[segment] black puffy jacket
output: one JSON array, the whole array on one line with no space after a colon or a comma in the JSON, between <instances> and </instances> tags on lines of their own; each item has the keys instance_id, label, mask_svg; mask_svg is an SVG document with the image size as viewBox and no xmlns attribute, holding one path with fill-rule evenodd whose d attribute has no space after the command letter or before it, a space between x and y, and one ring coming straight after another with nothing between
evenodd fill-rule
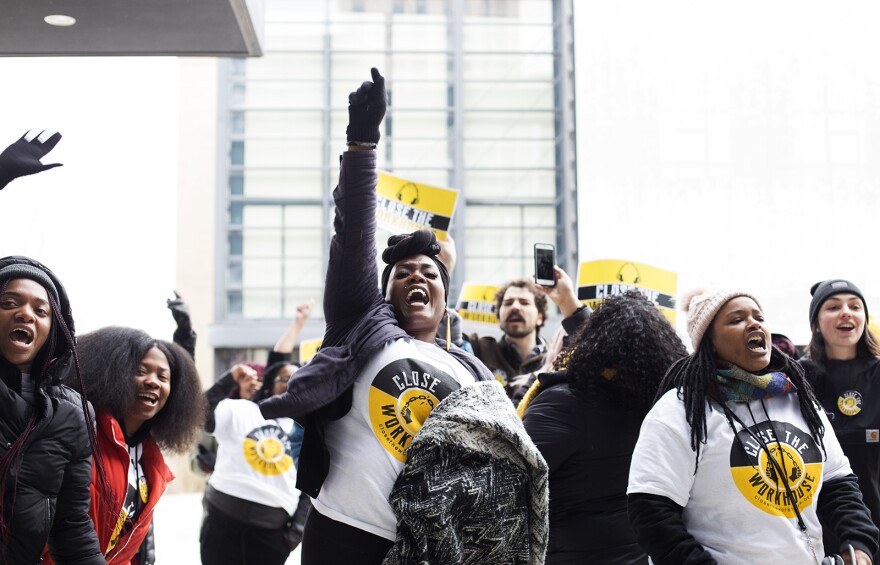
<instances>
[{"instance_id":1,"label":"black puffy jacket","mask_svg":"<svg viewBox=\"0 0 880 565\"><path fill-rule=\"evenodd\" d=\"M529 405L523 421L527 432L545 459L549 467L550 513L549 541L546 564L593 563L624 565L647 564L647 557L639 547L634 533L628 522L626 490L632 455L643 417L630 415L615 402L608 383L601 381L597 384L594 397L588 398L570 388L568 375L565 371L539 374L542 390Z\"/></svg>"},{"instance_id":2,"label":"black puffy jacket","mask_svg":"<svg viewBox=\"0 0 880 565\"><path fill-rule=\"evenodd\" d=\"M35 399L37 414L36 426L24 448L18 473L14 508L6 553L6 562L12 564L38 564L47 542L57 564L89 565L105 563L101 555L92 522L88 514L90 504L91 460L90 446L85 432L86 426L78 394L65 386L51 386L40 390ZM0 381L0 455L5 454L8 445L18 437L28 422L29 410L24 400ZM4 506L11 504L10 489L17 479L12 471L7 478L7 491Z\"/></svg>"},{"instance_id":3,"label":"black puffy jacket","mask_svg":"<svg viewBox=\"0 0 880 565\"><path fill-rule=\"evenodd\" d=\"M56 384L59 370L65 370L70 357L70 347L60 331L51 358L52 369L41 382L35 383L34 405L30 407L20 395L17 369L0 357L0 374L13 377L8 381L0 380L0 458L26 429L32 414L36 416L34 429L23 446L18 459L7 475L3 504L6 521L10 528L7 546L0 551L0 563L19 564L39 564L47 542L51 554L59 565L96 565L104 563L92 522L89 516L90 496L89 486L92 475L91 451L81 397L70 388ZM49 270L37 262L23 257L7 257L0 260L0 269L12 263L26 263L41 269L52 278L59 293L59 309L73 335L73 323L66 294L60 283Z\"/></svg>"}]
</instances>

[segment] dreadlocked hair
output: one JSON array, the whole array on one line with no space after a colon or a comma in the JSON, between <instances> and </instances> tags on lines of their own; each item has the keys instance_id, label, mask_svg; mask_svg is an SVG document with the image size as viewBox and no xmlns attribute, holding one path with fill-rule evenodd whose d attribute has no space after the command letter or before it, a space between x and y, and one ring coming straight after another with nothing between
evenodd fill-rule
<instances>
[{"instance_id":1,"label":"dreadlocked hair","mask_svg":"<svg viewBox=\"0 0 880 565\"><path fill-rule=\"evenodd\" d=\"M695 352L674 363L661 382L655 401L671 390L675 389L684 406L687 422L691 429L691 447L696 455L695 474L698 466L701 447L707 440L707 426L706 409L719 410L722 401L715 385L716 367L716 360L712 350L710 332L706 332ZM795 386L800 410L812 436L825 454L825 448L823 438L825 429L818 412L818 402L800 364L795 361L773 346L769 367L784 372ZM736 432L735 424L725 412L725 417L731 428Z\"/></svg>"},{"instance_id":2,"label":"dreadlocked hair","mask_svg":"<svg viewBox=\"0 0 880 565\"><path fill-rule=\"evenodd\" d=\"M643 417L649 411L665 373L675 361L687 355L685 347L672 326L653 304L637 291L632 290L606 299L580 327L572 339L573 346L561 358L567 368L571 389L585 397L595 399L600 389L607 391L616 404L631 414Z\"/></svg>"},{"instance_id":3,"label":"dreadlocked hair","mask_svg":"<svg viewBox=\"0 0 880 565\"><path fill-rule=\"evenodd\" d=\"M82 385L82 378L77 356L74 336L66 324L60 307L54 299L51 292L47 292L53 322L51 326L46 341L35 357L31 367L31 376L35 385L40 389L59 384L60 376L51 374L50 369L63 363L60 359L51 357L58 343L60 328L74 362L75 375ZM0 540L2 540L2 562L6 561L10 523L6 518L12 516L12 510L15 505L18 483L18 473L15 474L15 481L11 490L10 507L5 507L7 487L6 482L10 471L20 460L23 455L22 450L36 427L36 411L32 411L31 416L24 428L0 460L0 493L5 493L0 496ZM115 507L115 498L112 493L106 486L106 474L85 389L84 385L80 392L80 404L83 414L94 467L104 487L97 490L104 502L108 509ZM0 356L0 375L5 381L10 375L20 379L20 370ZM6 281L0 289L0 293L5 291L10 281Z\"/></svg>"},{"instance_id":4,"label":"dreadlocked hair","mask_svg":"<svg viewBox=\"0 0 880 565\"><path fill-rule=\"evenodd\" d=\"M96 488L105 508L105 517L108 524L113 525L117 524L118 517L115 510L119 504L111 488L107 477L103 455L100 449L97 436L97 429L87 396L87 392L74 338L59 312L55 316L70 346L76 380L78 387L74 387L80 394L82 402L82 408L87 430L93 461L93 466L97 475L97 483ZM50 295L49 300L53 313L59 310Z\"/></svg>"}]
</instances>

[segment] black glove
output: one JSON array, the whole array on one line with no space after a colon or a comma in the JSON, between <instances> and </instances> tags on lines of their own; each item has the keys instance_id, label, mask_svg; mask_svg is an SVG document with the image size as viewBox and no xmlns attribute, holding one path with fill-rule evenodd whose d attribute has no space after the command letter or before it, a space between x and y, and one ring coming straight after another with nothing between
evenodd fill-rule
<instances>
[{"instance_id":1,"label":"black glove","mask_svg":"<svg viewBox=\"0 0 880 565\"><path fill-rule=\"evenodd\" d=\"M44 141L40 141L46 130L29 140L26 139L27 133L0 153L0 190L13 180L19 177L35 174L62 165L59 163L44 165L39 160L52 150L62 137L60 133L56 133Z\"/></svg>"},{"instance_id":2,"label":"black glove","mask_svg":"<svg viewBox=\"0 0 880 565\"><path fill-rule=\"evenodd\" d=\"M189 309L188 305L181 299L179 294L175 291L175 299L167 299L167 306L170 310L179 330L188 331L192 329L191 325Z\"/></svg>"},{"instance_id":3,"label":"black glove","mask_svg":"<svg viewBox=\"0 0 880 565\"><path fill-rule=\"evenodd\" d=\"M371 72L373 81L364 81L357 91L349 94L349 123L346 130L347 144L376 144L380 138L379 127L386 112L387 102L384 79L376 68L372 68Z\"/></svg>"},{"instance_id":4,"label":"black glove","mask_svg":"<svg viewBox=\"0 0 880 565\"><path fill-rule=\"evenodd\" d=\"M209 474L213 472L216 464L216 454L215 454L202 444L197 445L198 452L196 456L196 459L200 469L203 473Z\"/></svg>"}]
</instances>

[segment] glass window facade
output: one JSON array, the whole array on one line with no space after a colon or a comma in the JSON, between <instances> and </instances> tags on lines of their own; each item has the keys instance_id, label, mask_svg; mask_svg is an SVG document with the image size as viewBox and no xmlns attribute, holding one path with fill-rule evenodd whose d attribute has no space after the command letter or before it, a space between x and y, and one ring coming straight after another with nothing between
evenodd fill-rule
<instances>
[{"instance_id":1,"label":"glass window facade","mask_svg":"<svg viewBox=\"0 0 880 565\"><path fill-rule=\"evenodd\" d=\"M219 291L225 298L217 320L290 318L296 304L312 297L320 302L332 223L332 191L338 171L338 155L345 148L346 95L369 76L370 67L378 67L386 77L390 101L378 152L380 168L416 181L459 189L461 193L452 229L459 251L459 263L453 276L454 294L464 281L495 283L532 273L532 245L538 241L570 246L574 243L561 240L560 222L572 221L576 210L565 211L560 193L575 181L567 176L566 160L574 160L560 142L573 127L561 106L574 95L560 91L569 48L559 38L565 20L561 0L266 0L264 57L225 62L222 143L227 150L221 201L225 247L220 254L225 273Z\"/></svg>"}]
</instances>

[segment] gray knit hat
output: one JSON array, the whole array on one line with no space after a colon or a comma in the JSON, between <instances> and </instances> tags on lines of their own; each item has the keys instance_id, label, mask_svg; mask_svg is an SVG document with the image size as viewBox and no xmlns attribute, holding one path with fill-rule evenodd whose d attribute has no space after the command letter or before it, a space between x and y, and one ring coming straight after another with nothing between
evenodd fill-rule
<instances>
[{"instance_id":1,"label":"gray knit hat","mask_svg":"<svg viewBox=\"0 0 880 565\"><path fill-rule=\"evenodd\" d=\"M56 305L60 303L59 294L57 288L49 276L43 271L33 265L21 263L17 263L6 266L0 269L0 287L10 280L23 278L32 280L43 286L52 297Z\"/></svg>"},{"instance_id":2,"label":"gray knit hat","mask_svg":"<svg viewBox=\"0 0 880 565\"><path fill-rule=\"evenodd\" d=\"M859 297L863 301L866 320L868 315L867 302L859 288L851 282L843 279L833 279L815 283L811 288L811 292L812 298L809 307L809 315L811 327L814 325L817 319L819 310L824 302L833 295L843 293L850 293Z\"/></svg>"},{"instance_id":3,"label":"gray knit hat","mask_svg":"<svg viewBox=\"0 0 880 565\"><path fill-rule=\"evenodd\" d=\"M699 289L683 295L681 301L681 306L687 315L687 330L692 342L694 350L698 349L704 335L719 310L731 299L742 296L752 299L760 308L760 303L753 295L744 292L718 289L705 290Z\"/></svg>"}]
</instances>

